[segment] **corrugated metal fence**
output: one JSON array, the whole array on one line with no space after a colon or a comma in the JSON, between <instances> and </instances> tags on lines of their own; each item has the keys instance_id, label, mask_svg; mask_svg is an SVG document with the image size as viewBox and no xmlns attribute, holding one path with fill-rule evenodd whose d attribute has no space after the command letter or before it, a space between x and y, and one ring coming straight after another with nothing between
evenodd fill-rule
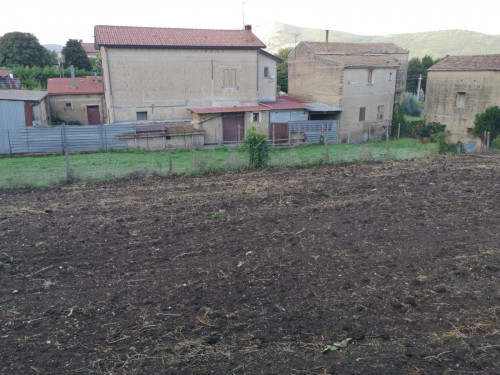
<instances>
[{"instance_id":1,"label":"corrugated metal fence","mask_svg":"<svg viewBox=\"0 0 500 375\"><path fill-rule=\"evenodd\" d=\"M135 132L135 125L131 124L125 124L123 125L91 125L73 126L35 127L23 127L19 130L15 132L10 132L6 130L0 130L0 137L5 141L1 144L0 153L50 153L63 151L63 141L65 141L69 152L94 151L114 149L122 149L126 148L127 144L125 139L116 138L116 134L131 133Z\"/></svg>"},{"instance_id":2,"label":"corrugated metal fence","mask_svg":"<svg viewBox=\"0 0 500 375\"><path fill-rule=\"evenodd\" d=\"M305 141L313 144L320 143L322 132L327 132L327 136L328 142L334 142L338 141L338 128L339 124L338 120L316 120L312 121L293 121L289 122L290 129L291 133L305 133Z\"/></svg>"}]
</instances>

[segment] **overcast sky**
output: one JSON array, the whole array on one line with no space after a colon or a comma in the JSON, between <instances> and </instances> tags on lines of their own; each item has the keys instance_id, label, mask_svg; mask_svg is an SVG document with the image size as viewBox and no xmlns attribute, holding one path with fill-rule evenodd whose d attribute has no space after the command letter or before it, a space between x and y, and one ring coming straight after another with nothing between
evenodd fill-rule
<instances>
[{"instance_id":1,"label":"overcast sky","mask_svg":"<svg viewBox=\"0 0 500 375\"><path fill-rule=\"evenodd\" d=\"M298 1L250 0L240 0L144 0L137 1L122 0L46 1L36 0L25 0L16 7L14 2L5 6L0 23L0 35L14 31L30 32L38 38L41 44L65 44L68 39L81 39L85 42L93 42L93 27L98 24L105 25L231 29L243 28L243 22L256 26L273 20L297 26L341 31L363 35L382 35L454 29L470 30L500 36L500 0L476 0L472 2L440 0L419 0L415 1L389 0L353 0L349 1L317 0Z\"/></svg>"}]
</instances>

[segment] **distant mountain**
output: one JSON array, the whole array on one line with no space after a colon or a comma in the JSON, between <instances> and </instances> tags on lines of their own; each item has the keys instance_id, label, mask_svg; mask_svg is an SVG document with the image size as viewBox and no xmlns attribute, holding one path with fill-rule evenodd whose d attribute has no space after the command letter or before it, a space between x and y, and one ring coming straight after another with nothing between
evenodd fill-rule
<instances>
[{"instance_id":1,"label":"distant mountain","mask_svg":"<svg viewBox=\"0 0 500 375\"><path fill-rule=\"evenodd\" d=\"M57 52L62 51L63 47L63 45L55 44L45 44L44 47L50 51L54 51Z\"/></svg>"},{"instance_id":2,"label":"distant mountain","mask_svg":"<svg viewBox=\"0 0 500 375\"><path fill-rule=\"evenodd\" d=\"M410 57L421 57L428 55L434 58L450 55L500 54L500 35L489 35L471 31L459 30L452 30L389 35L385 36L365 36L329 30L329 42L391 42L410 51ZM326 30L303 28L277 22L273 22L254 26L254 32L267 46L267 50L274 53L285 47L293 47L301 41L325 41Z\"/></svg>"}]
</instances>

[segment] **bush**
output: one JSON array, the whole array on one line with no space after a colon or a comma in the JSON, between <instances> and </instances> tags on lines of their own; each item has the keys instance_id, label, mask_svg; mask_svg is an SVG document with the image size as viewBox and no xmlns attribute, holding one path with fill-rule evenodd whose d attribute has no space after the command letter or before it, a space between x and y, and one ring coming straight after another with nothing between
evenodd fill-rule
<instances>
[{"instance_id":1,"label":"bush","mask_svg":"<svg viewBox=\"0 0 500 375\"><path fill-rule=\"evenodd\" d=\"M427 138L431 138L432 141L438 141L435 136L436 135L440 133L444 133L446 125L436 122L431 122L427 124L424 121L424 123L417 125L416 130L415 132L418 137Z\"/></svg>"},{"instance_id":2,"label":"bush","mask_svg":"<svg viewBox=\"0 0 500 375\"><path fill-rule=\"evenodd\" d=\"M491 139L497 138L500 134L500 106L491 106L486 108L484 112L476 114L474 124L473 133L478 136L482 135L484 131L491 132Z\"/></svg>"},{"instance_id":3,"label":"bush","mask_svg":"<svg viewBox=\"0 0 500 375\"><path fill-rule=\"evenodd\" d=\"M416 117L420 117L423 109L421 104L417 101L417 96L406 91L404 101L404 106L406 115Z\"/></svg>"},{"instance_id":4,"label":"bush","mask_svg":"<svg viewBox=\"0 0 500 375\"><path fill-rule=\"evenodd\" d=\"M465 151L462 143L461 142L455 143L457 144L449 143L446 141L446 137L451 133L448 131L444 132L443 132L436 134L436 137L439 143L439 151L438 149L439 154L455 154L464 153Z\"/></svg>"},{"instance_id":5,"label":"bush","mask_svg":"<svg viewBox=\"0 0 500 375\"><path fill-rule=\"evenodd\" d=\"M243 141L246 149L249 153L249 164L251 168L260 168L266 166L269 160L269 147L267 141L267 135L263 133L257 133L256 129L253 125L248 131L246 136Z\"/></svg>"},{"instance_id":6,"label":"bush","mask_svg":"<svg viewBox=\"0 0 500 375\"><path fill-rule=\"evenodd\" d=\"M500 136L496 137L491 143L491 148L498 150L500 150Z\"/></svg>"}]
</instances>

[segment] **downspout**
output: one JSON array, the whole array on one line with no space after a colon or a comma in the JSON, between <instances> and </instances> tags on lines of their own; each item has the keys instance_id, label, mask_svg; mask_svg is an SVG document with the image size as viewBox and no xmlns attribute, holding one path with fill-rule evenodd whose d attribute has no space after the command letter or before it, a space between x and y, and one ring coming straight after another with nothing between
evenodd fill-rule
<instances>
[{"instance_id":1,"label":"downspout","mask_svg":"<svg viewBox=\"0 0 500 375\"><path fill-rule=\"evenodd\" d=\"M112 89L111 79L110 75L109 58L108 52L106 47L103 47L105 53L107 69L106 72L108 76L109 88L109 100L110 98L109 108L111 109L111 113L108 112L107 117L107 121L110 123L114 122L113 98ZM106 80L104 76L104 70L103 73L103 86L104 84L105 86Z\"/></svg>"}]
</instances>

